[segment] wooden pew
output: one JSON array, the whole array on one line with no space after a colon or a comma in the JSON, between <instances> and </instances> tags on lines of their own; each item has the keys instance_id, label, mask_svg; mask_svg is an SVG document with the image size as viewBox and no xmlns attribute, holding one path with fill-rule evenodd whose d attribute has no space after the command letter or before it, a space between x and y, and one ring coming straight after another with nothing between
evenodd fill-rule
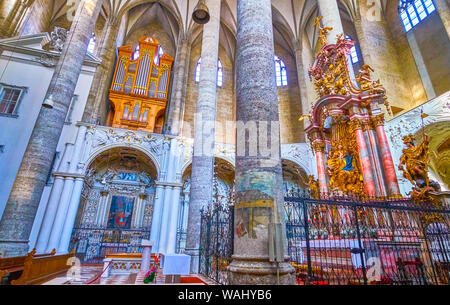
<instances>
[{"instance_id":1,"label":"wooden pew","mask_svg":"<svg viewBox=\"0 0 450 305\"><path fill-rule=\"evenodd\" d=\"M35 249L26 256L16 257L6 258L2 258L1 252L0 255L0 284L1 286L3 277L9 274L17 272L23 271L26 259L32 254L33 254L35 258L50 256L54 256L56 252L55 248L51 253L47 254L43 254L37 255L35 253Z\"/></svg>"},{"instance_id":2,"label":"wooden pew","mask_svg":"<svg viewBox=\"0 0 450 305\"><path fill-rule=\"evenodd\" d=\"M75 256L75 252L65 255L55 255L56 251L54 249L51 254L36 255L36 249L35 249L26 256L24 262L23 267L23 271L19 279L11 281L11 285L28 285L39 284L47 281L53 278L58 275L68 271L71 267L68 263L69 259Z\"/></svg>"}]
</instances>

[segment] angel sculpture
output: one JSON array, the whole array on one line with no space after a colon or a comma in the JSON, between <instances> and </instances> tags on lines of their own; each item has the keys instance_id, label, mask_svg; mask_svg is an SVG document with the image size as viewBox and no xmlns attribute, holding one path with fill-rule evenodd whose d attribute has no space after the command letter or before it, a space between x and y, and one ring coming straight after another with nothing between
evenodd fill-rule
<instances>
[{"instance_id":1,"label":"angel sculpture","mask_svg":"<svg viewBox=\"0 0 450 305\"><path fill-rule=\"evenodd\" d=\"M310 191L311 197L312 198L317 200L320 199L320 195L319 184L318 180L315 180L313 175L309 175L311 176L308 176L309 181L308 183L304 183L309 187Z\"/></svg>"},{"instance_id":2,"label":"angel sculpture","mask_svg":"<svg viewBox=\"0 0 450 305\"><path fill-rule=\"evenodd\" d=\"M411 134L403 137L403 141L406 147L403 151L398 169L403 172L403 177L410 181L413 185L412 197L417 200L422 201L428 198L428 191L440 191L440 187L438 183L430 180L428 174L429 150L429 135L424 134L424 142L417 147L415 143L415 137Z\"/></svg>"}]
</instances>

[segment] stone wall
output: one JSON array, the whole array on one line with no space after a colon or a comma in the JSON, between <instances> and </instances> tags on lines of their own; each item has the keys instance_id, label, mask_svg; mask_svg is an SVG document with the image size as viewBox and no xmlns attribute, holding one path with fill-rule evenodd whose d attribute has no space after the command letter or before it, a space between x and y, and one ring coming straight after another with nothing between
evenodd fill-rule
<instances>
[{"instance_id":1,"label":"stone wall","mask_svg":"<svg viewBox=\"0 0 450 305\"><path fill-rule=\"evenodd\" d=\"M398 5L397 1L388 1L385 16L392 39L393 45L398 57L400 66L400 72L403 76L410 89L410 102L405 105L405 111L409 110L427 101L427 96L421 79L410 47L408 42L407 37L398 12ZM385 66L389 68L389 65Z\"/></svg>"},{"instance_id":2,"label":"stone wall","mask_svg":"<svg viewBox=\"0 0 450 305\"><path fill-rule=\"evenodd\" d=\"M422 21L419 25L412 29L414 35L418 45L436 95L438 96L446 92L450 89L450 42L447 33L439 16L435 11L429 17Z\"/></svg>"},{"instance_id":3,"label":"stone wall","mask_svg":"<svg viewBox=\"0 0 450 305\"><path fill-rule=\"evenodd\" d=\"M158 40L161 46L163 47L164 51L172 57L175 58L176 52L176 47L173 40L171 36L165 32L163 28L157 23L152 23L133 32L126 37L124 45L131 45L134 49L138 44L138 40L143 36L149 36Z\"/></svg>"},{"instance_id":4,"label":"stone wall","mask_svg":"<svg viewBox=\"0 0 450 305\"><path fill-rule=\"evenodd\" d=\"M305 141L305 134L303 129L303 125L298 120L302 114L302 106L298 82L296 63L295 58L286 50L278 45L275 45L275 53L285 64L287 68L288 86L284 87L278 87L278 99L279 103L281 142L282 144L295 143L300 143Z\"/></svg>"}]
</instances>

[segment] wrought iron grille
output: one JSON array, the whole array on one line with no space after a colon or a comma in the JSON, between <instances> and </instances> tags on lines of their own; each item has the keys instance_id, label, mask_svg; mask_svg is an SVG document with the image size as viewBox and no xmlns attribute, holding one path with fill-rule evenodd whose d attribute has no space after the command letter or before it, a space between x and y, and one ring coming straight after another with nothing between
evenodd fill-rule
<instances>
[{"instance_id":1,"label":"wrought iron grille","mask_svg":"<svg viewBox=\"0 0 450 305\"><path fill-rule=\"evenodd\" d=\"M233 252L233 239L234 207L223 207L222 205L218 205L214 208L210 208L201 211L200 253L199 273L204 275L223 285L227 284L227 268L230 263Z\"/></svg>"},{"instance_id":2,"label":"wrought iron grille","mask_svg":"<svg viewBox=\"0 0 450 305\"><path fill-rule=\"evenodd\" d=\"M419 205L408 199L388 199L377 201L364 202L345 198L333 198L333 200L315 200L306 196L285 198L286 222L289 255L296 270L298 284L333 285L355 285L368 284L413 285L448 284L450 268L449 211L447 207L428 204Z\"/></svg>"},{"instance_id":3,"label":"wrought iron grille","mask_svg":"<svg viewBox=\"0 0 450 305\"><path fill-rule=\"evenodd\" d=\"M297 284L304 285L434 285L449 284L450 274L450 258L449 221L450 211L447 206L428 204L415 204L411 199L389 199L364 201L356 198L340 198L334 195L327 195L325 199L316 200L311 198L308 193L289 194L285 199L286 225L288 255L296 270ZM233 241L233 209L202 211L200 258L200 272L221 284L227 284L227 275L226 268L231 261Z\"/></svg>"},{"instance_id":4,"label":"wrought iron grille","mask_svg":"<svg viewBox=\"0 0 450 305\"><path fill-rule=\"evenodd\" d=\"M70 246L70 250L75 249L76 255L81 261L84 264L103 264L103 261L106 255L116 253L142 253L143 249L141 246L142 239L149 239L150 235L150 231L147 229L136 229L122 230L107 228L83 227L77 227L79 228L74 228Z\"/></svg>"}]
</instances>

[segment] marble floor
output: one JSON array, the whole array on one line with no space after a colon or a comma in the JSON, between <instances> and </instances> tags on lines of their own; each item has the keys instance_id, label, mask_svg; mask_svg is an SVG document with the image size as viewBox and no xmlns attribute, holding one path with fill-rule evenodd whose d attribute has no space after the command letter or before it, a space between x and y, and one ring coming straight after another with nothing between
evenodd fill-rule
<instances>
[{"instance_id":1,"label":"marble floor","mask_svg":"<svg viewBox=\"0 0 450 305\"><path fill-rule=\"evenodd\" d=\"M55 278L43 284L44 285L147 285L143 283L145 277L145 273L122 275L112 275L107 278L103 278L99 277L103 270L103 266L97 265L82 265L79 274L73 275L66 275ZM192 275L191 277L198 278L205 283L182 283L182 285L216 285L216 283L209 279L201 275ZM166 279L161 269L157 269L156 281L149 285L166 285Z\"/></svg>"}]
</instances>

